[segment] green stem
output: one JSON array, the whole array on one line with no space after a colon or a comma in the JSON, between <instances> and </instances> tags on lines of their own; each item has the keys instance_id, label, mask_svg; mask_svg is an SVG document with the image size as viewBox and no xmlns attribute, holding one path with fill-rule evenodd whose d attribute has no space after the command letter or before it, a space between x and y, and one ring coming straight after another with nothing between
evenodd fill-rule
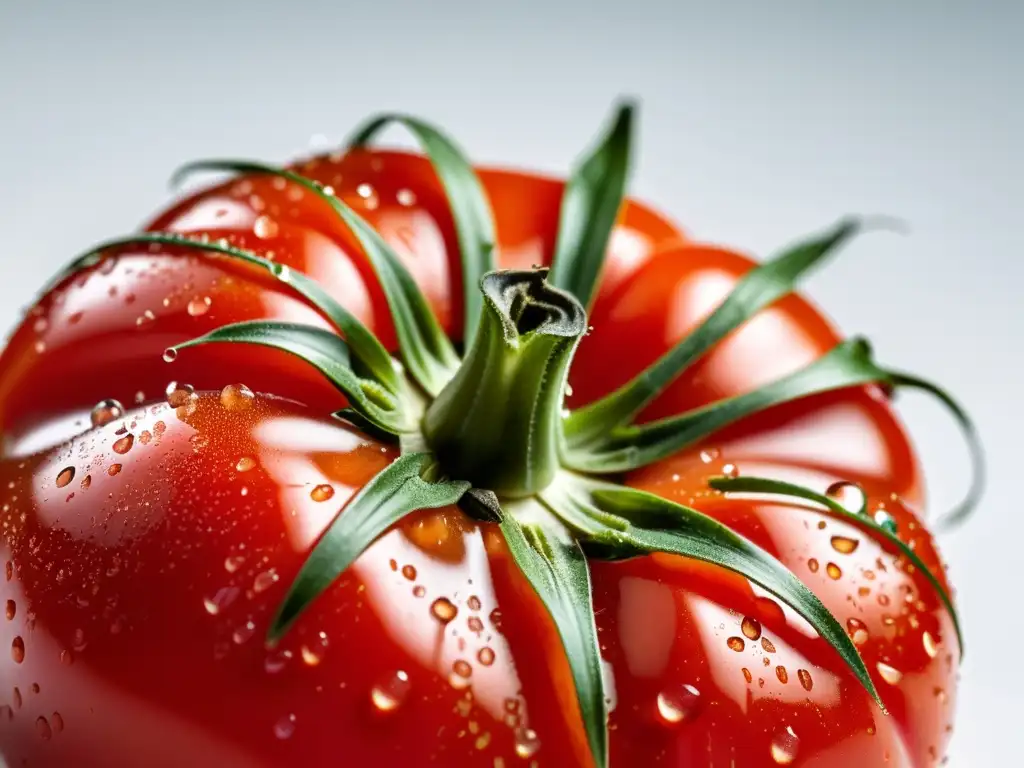
<instances>
[{"instance_id":1,"label":"green stem","mask_svg":"<svg viewBox=\"0 0 1024 768\"><path fill-rule=\"evenodd\" d=\"M586 312L573 296L546 283L546 270L490 272L480 280L484 299L479 329L460 369L427 410L423 423L424 436L449 476L471 482L473 486L510 498L529 496L548 486L558 469L564 387L571 358L586 328Z\"/></svg>"}]
</instances>

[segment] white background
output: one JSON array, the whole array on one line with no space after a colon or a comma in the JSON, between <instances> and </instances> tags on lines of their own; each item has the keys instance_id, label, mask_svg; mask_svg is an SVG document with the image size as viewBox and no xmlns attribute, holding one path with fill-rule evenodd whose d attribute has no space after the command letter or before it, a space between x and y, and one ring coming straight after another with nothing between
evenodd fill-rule
<instances>
[{"instance_id":1,"label":"white background","mask_svg":"<svg viewBox=\"0 0 1024 768\"><path fill-rule=\"evenodd\" d=\"M8 328L41 282L69 257L102 238L131 229L166 200L165 180L176 165L192 157L224 155L287 159L318 133L337 141L360 117L385 108L417 112L448 127L479 160L561 171L591 138L616 94L643 98L641 155L632 189L701 236L762 253L850 212L883 212L908 219L912 237L875 236L862 240L811 281L809 291L848 330L873 337L881 360L940 380L966 402L978 420L991 455L992 481L982 515L942 542L958 592L968 640L952 766L996 766L1018 761L1018 644L1024 633L1019 576L1024 525L1018 500L1024 327L1020 282L1024 279L1024 46L1024 4L1017 2L726 2L550 0L292 3L104 0L100 3L0 0L0 321ZM926 462L933 500L941 504L963 489L963 451L939 410L915 400L904 407Z\"/></svg>"}]
</instances>

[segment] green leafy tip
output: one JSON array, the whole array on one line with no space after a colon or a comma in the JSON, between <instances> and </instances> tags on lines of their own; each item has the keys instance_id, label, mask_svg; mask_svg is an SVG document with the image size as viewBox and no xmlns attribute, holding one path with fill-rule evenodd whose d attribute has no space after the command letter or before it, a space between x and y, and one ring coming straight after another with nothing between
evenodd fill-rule
<instances>
[{"instance_id":1,"label":"green leafy tip","mask_svg":"<svg viewBox=\"0 0 1024 768\"><path fill-rule=\"evenodd\" d=\"M270 627L268 640L275 644L317 597L325 591L355 560L367 547L389 528L411 512L423 509L434 509L457 503L468 488L468 483L444 480L435 482L423 478L437 470L433 459L428 453L403 455L377 475L350 500L320 538L289 589Z\"/></svg>"},{"instance_id":2,"label":"green leafy tip","mask_svg":"<svg viewBox=\"0 0 1024 768\"><path fill-rule=\"evenodd\" d=\"M629 170L634 118L634 105L627 102L618 106L610 129L593 150L584 157L566 182L562 200L558 232L549 281L555 286L572 293L585 308L592 302L611 235L624 199Z\"/></svg>"},{"instance_id":3,"label":"green leafy tip","mask_svg":"<svg viewBox=\"0 0 1024 768\"><path fill-rule=\"evenodd\" d=\"M915 568L923 574L935 590L953 622L961 655L964 649L963 636L956 609L950 596L942 583L914 551L887 527L876 522L870 515L851 512L834 499L805 487L781 481L755 477L739 477L735 478L719 477L708 481L712 488L729 493L746 493L784 496L812 501L825 507L833 514L871 532L893 548Z\"/></svg>"},{"instance_id":4,"label":"green leafy tip","mask_svg":"<svg viewBox=\"0 0 1024 768\"><path fill-rule=\"evenodd\" d=\"M295 172L246 160L205 160L191 163L180 169L171 180L174 185L195 172L221 172L259 174L281 178L312 192L328 204L353 234L376 273L389 305L402 357L407 369L428 394L435 396L450 378L459 363L458 356L412 277L389 245L368 223L347 205L320 185Z\"/></svg>"},{"instance_id":5,"label":"green leafy tip","mask_svg":"<svg viewBox=\"0 0 1024 768\"><path fill-rule=\"evenodd\" d=\"M354 132L349 141L349 147L362 147L389 123L398 123L404 126L414 135L427 155L445 191L457 236L461 258L464 305L463 343L466 348L470 346L476 332L481 312L481 295L478 287L480 279L495 268L494 252L495 238L493 219L486 193L470 162L456 143L436 127L416 117L398 114L383 114L372 118Z\"/></svg>"}]
</instances>

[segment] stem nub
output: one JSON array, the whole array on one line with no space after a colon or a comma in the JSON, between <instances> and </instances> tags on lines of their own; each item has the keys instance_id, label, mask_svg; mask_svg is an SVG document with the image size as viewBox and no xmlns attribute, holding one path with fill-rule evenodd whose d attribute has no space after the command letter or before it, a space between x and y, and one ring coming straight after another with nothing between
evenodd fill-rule
<instances>
[{"instance_id":1,"label":"stem nub","mask_svg":"<svg viewBox=\"0 0 1024 768\"><path fill-rule=\"evenodd\" d=\"M567 371L577 343L586 331L586 314L581 304L571 295L546 283L547 270L490 272L481 279L484 302L479 329L457 373L428 408L422 425L425 438L449 475L505 497L523 497L539 492L551 482L559 465L560 422Z\"/></svg>"}]
</instances>

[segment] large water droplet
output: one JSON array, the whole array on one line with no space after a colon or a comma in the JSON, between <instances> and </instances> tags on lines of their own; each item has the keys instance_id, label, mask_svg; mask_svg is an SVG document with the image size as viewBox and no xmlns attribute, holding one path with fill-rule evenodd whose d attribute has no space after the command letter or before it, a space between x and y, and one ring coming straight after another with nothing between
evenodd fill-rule
<instances>
[{"instance_id":1,"label":"large water droplet","mask_svg":"<svg viewBox=\"0 0 1024 768\"><path fill-rule=\"evenodd\" d=\"M891 685L898 685L902 679L903 673L889 664L882 662L878 662L876 666L879 673L883 680Z\"/></svg>"},{"instance_id":2,"label":"large water droplet","mask_svg":"<svg viewBox=\"0 0 1024 768\"><path fill-rule=\"evenodd\" d=\"M826 571L829 577L834 580L839 580L842 576L842 571L839 566L834 563L830 562L826 566Z\"/></svg>"},{"instance_id":3,"label":"large water droplet","mask_svg":"<svg viewBox=\"0 0 1024 768\"><path fill-rule=\"evenodd\" d=\"M838 552L844 554L852 554L858 547L860 542L858 540L843 536L831 536L831 546Z\"/></svg>"},{"instance_id":4,"label":"large water droplet","mask_svg":"<svg viewBox=\"0 0 1024 768\"><path fill-rule=\"evenodd\" d=\"M311 489L310 496L313 501L320 502L325 502L334 496L334 488L328 484L320 484Z\"/></svg>"},{"instance_id":5,"label":"large water droplet","mask_svg":"<svg viewBox=\"0 0 1024 768\"><path fill-rule=\"evenodd\" d=\"M224 387L221 392L220 397L221 404L226 410L234 412L243 411L249 409L253 404L255 397L254 393L244 384L232 384Z\"/></svg>"},{"instance_id":6,"label":"large water droplet","mask_svg":"<svg viewBox=\"0 0 1024 768\"><path fill-rule=\"evenodd\" d=\"M791 764L796 760L799 750L799 739L791 727L787 727L777 732L773 737L771 744L770 750L772 758L776 764L783 765L787 765Z\"/></svg>"},{"instance_id":7,"label":"large water droplet","mask_svg":"<svg viewBox=\"0 0 1024 768\"><path fill-rule=\"evenodd\" d=\"M407 697L411 688L411 684L407 673L402 670L397 670L382 677L371 689L370 694L371 702L376 710L385 713L392 712L400 707Z\"/></svg>"},{"instance_id":8,"label":"large water droplet","mask_svg":"<svg viewBox=\"0 0 1024 768\"><path fill-rule=\"evenodd\" d=\"M518 729L515 736L515 749L517 756L524 760L533 757L540 749L540 741L535 731L527 728Z\"/></svg>"},{"instance_id":9,"label":"large water droplet","mask_svg":"<svg viewBox=\"0 0 1024 768\"><path fill-rule=\"evenodd\" d=\"M927 631L925 631L922 636L922 642L925 651L930 658L936 658L938 654L938 644L933 636Z\"/></svg>"},{"instance_id":10,"label":"large water droplet","mask_svg":"<svg viewBox=\"0 0 1024 768\"><path fill-rule=\"evenodd\" d=\"M182 384L172 380L167 386L165 392L167 403L172 407L176 408L186 406L194 393L194 388L188 384Z\"/></svg>"},{"instance_id":11,"label":"large water droplet","mask_svg":"<svg viewBox=\"0 0 1024 768\"><path fill-rule=\"evenodd\" d=\"M275 568L270 568L256 575L253 582L253 589L256 594L262 593L279 581L280 577Z\"/></svg>"},{"instance_id":12,"label":"large water droplet","mask_svg":"<svg viewBox=\"0 0 1024 768\"><path fill-rule=\"evenodd\" d=\"M265 215L261 215L254 220L253 231L256 236L261 239L269 239L277 236L279 229L277 222Z\"/></svg>"},{"instance_id":13,"label":"large water droplet","mask_svg":"<svg viewBox=\"0 0 1024 768\"><path fill-rule=\"evenodd\" d=\"M105 399L96 404L93 408L90 414L90 419L93 426L98 427L108 424L120 418L124 415L124 409L121 403L114 399Z\"/></svg>"},{"instance_id":14,"label":"large water droplet","mask_svg":"<svg viewBox=\"0 0 1024 768\"><path fill-rule=\"evenodd\" d=\"M295 731L297 717L293 714L289 714L280 718L275 724L273 730L275 737L280 740L286 740L292 737Z\"/></svg>"},{"instance_id":15,"label":"large water droplet","mask_svg":"<svg viewBox=\"0 0 1024 768\"><path fill-rule=\"evenodd\" d=\"M855 645L862 645L868 641L869 635L866 625L860 620L856 618L851 618L847 620L847 629Z\"/></svg>"},{"instance_id":16,"label":"large water droplet","mask_svg":"<svg viewBox=\"0 0 1024 768\"><path fill-rule=\"evenodd\" d=\"M255 632L255 623L251 620L246 622L235 630L232 636L232 638L235 644L241 645L248 641L252 637Z\"/></svg>"},{"instance_id":17,"label":"large water droplet","mask_svg":"<svg viewBox=\"0 0 1024 768\"><path fill-rule=\"evenodd\" d=\"M187 306L188 315L195 317L201 316L206 314L212 304L210 297L198 297L191 300Z\"/></svg>"},{"instance_id":18,"label":"large water droplet","mask_svg":"<svg viewBox=\"0 0 1024 768\"><path fill-rule=\"evenodd\" d=\"M728 638L727 645L730 649L736 652L742 652L745 648L745 642L742 638L733 636Z\"/></svg>"},{"instance_id":19,"label":"large water droplet","mask_svg":"<svg viewBox=\"0 0 1024 768\"><path fill-rule=\"evenodd\" d=\"M16 602L12 599L8 599L6 602L6 616L7 620L13 620L16 615Z\"/></svg>"},{"instance_id":20,"label":"large water droplet","mask_svg":"<svg viewBox=\"0 0 1024 768\"><path fill-rule=\"evenodd\" d=\"M669 724L675 724L694 719L698 713L701 705L700 692L692 685L687 684L665 690L659 693L656 700L658 713L662 720Z\"/></svg>"},{"instance_id":21,"label":"large water droplet","mask_svg":"<svg viewBox=\"0 0 1024 768\"><path fill-rule=\"evenodd\" d=\"M52 730L47 718L43 716L39 716L36 721L36 729L39 736L44 740L50 740L52 737Z\"/></svg>"},{"instance_id":22,"label":"large water droplet","mask_svg":"<svg viewBox=\"0 0 1024 768\"><path fill-rule=\"evenodd\" d=\"M128 434L114 442L112 447L114 452L122 455L128 453L134 445L134 435Z\"/></svg>"},{"instance_id":23,"label":"large water droplet","mask_svg":"<svg viewBox=\"0 0 1024 768\"><path fill-rule=\"evenodd\" d=\"M416 579L417 573L416 568L412 565L407 564L403 566L401 571L403 576L408 580L412 581Z\"/></svg>"},{"instance_id":24,"label":"large water droplet","mask_svg":"<svg viewBox=\"0 0 1024 768\"><path fill-rule=\"evenodd\" d=\"M242 473L252 470L256 465L256 461L250 457L241 457L236 464L236 471Z\"/></svg>"},{"instance_id":25,"label":"large water droplet","mask_svg":"<svg viewBox=\"0 0 1024 768\"><path fill-rule=\"evenodd\" d=\"M203 599L204 609L211 615L217 615L224 609L231 605L238 596L240 591L237 587L230 586L219 589L212 597L207 597Z\"/></svg>"},{"instance_id":26,"label":"large water droplet","mask_svg":"<svg viewBox=\"0 0 1024 768\"><path fill-rule=\"evenodd\" d=\"M431 606L431 613L437 620L445 624L450 622L458 615L458 609L451 601L444 597L435 600Z\"/></svg>"},{"instance_id":27,"label":"large water droplet","mask_svg":"<svg viewBox=\"0 0 1024 768\"><path fill-rule=\"evenodd\" d=\"M73 479L75 475L75 467L69 466L61 470L57 475L55 483L57 488L62 488L68 485Z\"/></svg>"},{"instance_id":28,"label":"large water droplet","mask_svg":"<svg viewBox=\"0 0 1024 768\"><path fill-rule=\"evenodd\" d=\"M761 637L762 629L760 622L758 620L748 616L745 616L742 621L741 626L742 633L749 639L755 641Z\"/></svg>"},{"instance_id":29,"label":"large water droplet","mask_svg":"<svg viewBox=\"0 0 1024 768\"><path fill-rule=\"evenodd\" d=\"M811 691L813 687L813 679L809 671L801 668L798 672L798 677L801 685L806 691Z\"/></svg>"},{"instance_id":30,"label":"large water droplet","mask_svg":"<svg viewBox=\"0 0 1024 768\"><path fill-rule=\"evenodd\" d=\"M478 660L483 666L488 667L494 664L495 658L495 652L490 647L486 646L478 650L477 657Z\"/></svg>"},{"instance_id":31,"label":"large water droplet","mask_svg":"<svg viewBox=\"0 0 1024 768\"><path fill-rule=\"evenodd\" d=\"M866 498L860 487L853 483L842 481L831 484L826 491L827 496L837 502L847 510L852 513L859 513L864 506Z\"/></svg>"},{"instance_id":32,"label":"large water droplet","mask_svg":"<svg viewBox=\"0 0 1024 768\"><path fill-rule=\"evenodd\" d=\"M12 640L11 655L14 662L19 664L23 662L25 657L25 647L23 639L19 636L17 636Z\"/></svg>"}]
</instances>

